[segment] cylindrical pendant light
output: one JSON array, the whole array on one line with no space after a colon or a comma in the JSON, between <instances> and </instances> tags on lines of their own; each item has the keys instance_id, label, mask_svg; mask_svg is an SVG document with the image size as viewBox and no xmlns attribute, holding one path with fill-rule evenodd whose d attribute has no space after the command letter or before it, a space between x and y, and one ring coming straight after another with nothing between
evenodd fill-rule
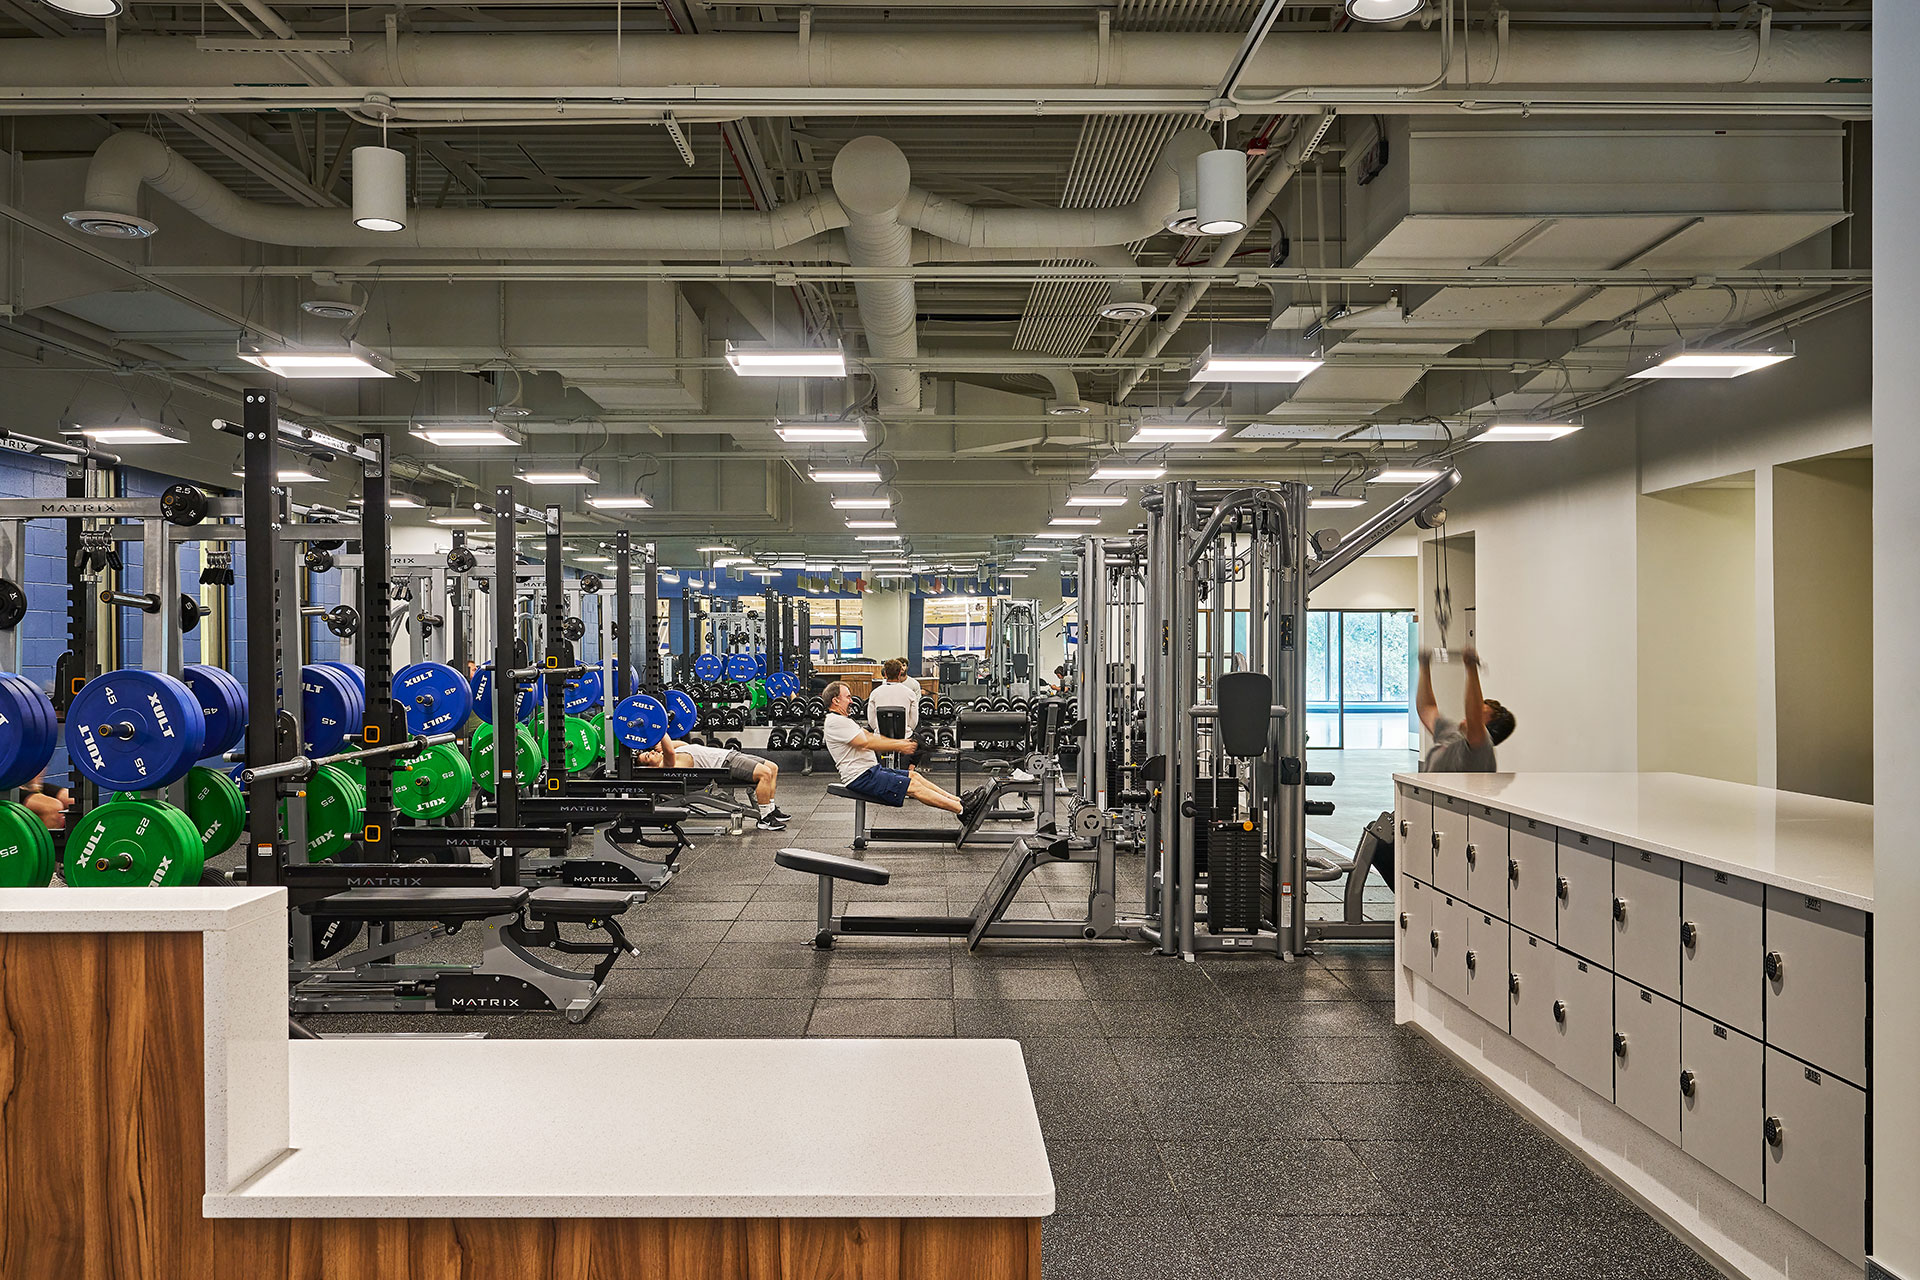
<instances>
[{"instance_id":1,"label":"cylindrical pendant light","mask_svg":"<svg viewBox=\"0 0 1920 1280\"><path fill-rule=\"evenodd\" d=\"M1198 158L1197 230L1203 235L1219 235L1236 233L1246 228L1248 219L1247 174L1247 157L1245 152L1228 148L1204 152Z\"/></svg>"},{"instance_id":2,"label":"cylindrical pendant light","mask_svg":"<svg viewBox=\"0 0 1920 1280\"><path fill-rule=\"evenodd\" d=\"M398 232L406 227L406 158L403 152L382 146L367 145L354 148L352 154L352 206L355 225L366 230L382 232Z\"/></svg>"},{"instance_id":3,"label":"cylindrical pendant light","mask_svg":"<svg viewBox=\"0 0 1920 1280\"><path fill-rule=\"evenodd\" d=\"M1353 20L1365 22L1391 22L1409 19L1420 13L1425 0L1345 0L1345 10Z\"/></svg>"},{"instance_id":4,"label":"cylindrical pendant light","mask_svg":"<svg viewBox=\"0 0 1920 1280\"><path fill-rule=\"evenodd\" d=\"M89 18L106 18L118 16L125 10L124 0L45 0L49 7L74 16Z\"/></svg>"}]
</instances>

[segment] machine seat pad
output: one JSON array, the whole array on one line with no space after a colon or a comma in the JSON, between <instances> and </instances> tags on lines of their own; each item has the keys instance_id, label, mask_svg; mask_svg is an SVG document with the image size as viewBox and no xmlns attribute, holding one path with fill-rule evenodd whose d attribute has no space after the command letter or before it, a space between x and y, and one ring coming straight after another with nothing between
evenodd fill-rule
<instances>
[{"instance_id":1,"label":"machine seat pad","mask_svg":"<svg viewBox=\"0 0 1920 1280\"><path fill-rule=\"evenodd\" d=\"M827 789L827 795L845 799L859 800L864 799L843 784L835 783L829 785Z\"/></svg>"},{"instance_id":2,"label":"machine seat pad","mask_svg":"<svg viewBox=\"0 0 1920 1280\"><path fill-rule=\"evenodd\" d=\"M627 911L632 904L629 892L576 887L551 886L533 889L529 905L533 918L577 922L616 917Z\"/></svg>"},{"instance_id":3,"label":"machine seat pad","mask_svg":"<svg viewBox=\"0 0 1920 1280\"><path fill-rule=\"evenodd\" d=\"M810 874L871 885L887 885L890 880L890 873L885 867L837 855L798 848L783 848L775 854L776 865Z\"/></svg>"},{"instance_id":4,"label":"machine seat pad","mask_svg":"<svg viewBox=\"0 0 1920 1280\"><path fill-rule=\"evenodd\" d=\"M615 821L613 825L652 828L663 828L677 825L687 820L692 812L685 806L656 805L649 813L622 813ZM592 801L583 799L582 804L590 808Z\"/></svg>"},{"instance_id":5,"label":"machine seat pad","mask_svg":"<svg viewBox=\"0 0 1920 1280\"><path fill-rule=\"evenodd\" d=\"M320 919L470 922L518 913L532 893L525 887L455 887L371 887L351 889L301 905L301 912Z\"/></svg>"}]
</instances>

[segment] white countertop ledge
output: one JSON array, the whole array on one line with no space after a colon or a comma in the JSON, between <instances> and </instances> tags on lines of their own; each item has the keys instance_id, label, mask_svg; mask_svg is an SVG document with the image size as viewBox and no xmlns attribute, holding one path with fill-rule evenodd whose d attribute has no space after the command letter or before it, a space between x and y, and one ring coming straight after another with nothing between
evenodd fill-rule
<instances>
[{"instance_id":1,"label":"white countertop ledge","mask_svg":"<svg viewBox=\"0 0 1920 1280\"><path fill-rule=\"evenodd\" d=\"M28 933L147 932L222 932L286 910L284 890L277 888L190 887L44 888L0 889L0 932Z\"/></svg>"},{"instance_id":2,"label":"white countertop ledge","mask_svg":"<svg viewBox=\"0 0 1920 1280\"><path fill-rule=\"evenodd\" d=\"M291 1151L229 1192L203 1198L208 1217L1040 1217L1054 1211L1054 1188L1020 1046L1012 1040L820 1040L294 1041L291 1048Z\"/></svg>"},{"instance_id":3,"label":"white countertop ledge","mask_svg":"<svg viewBox=\"0 0 1920 1280\"><path fill-rule=\"evenodd\" d=\"M1870 805L1673 773L1396 773L1396 781L1676 859L1869 912L1874 908L1874 808Z\"/></svg>"}]
</instances>

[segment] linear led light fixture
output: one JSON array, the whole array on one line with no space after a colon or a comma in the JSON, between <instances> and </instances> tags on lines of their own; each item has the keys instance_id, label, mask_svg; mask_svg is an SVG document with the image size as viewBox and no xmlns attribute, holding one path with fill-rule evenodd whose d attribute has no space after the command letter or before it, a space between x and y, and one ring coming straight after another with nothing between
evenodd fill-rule
<instances>
[{"instance_id":1,"label":"linear led light fixture","mask_svg":"<svg viewBox=\"0 0 1920 1280\"><path fill-rule=\"evenodd\" d=\"M843 351L837 346L829 348L778 348L736 344L730 341L726 345L726 360L737 375L745 377L846 377L846 365Z\"/></svg>"},{"instance_id":2,"label":"linear led light fixture","mask_svg":"<svg viewBox=\"0 0 1920 1280\"><path fill-rule=\"evenodd\" d=\"M515 478L527 484L557 486L583 486L599 484L598 471L583 467L555 467L551 468L530 468L516 469Z\"/></svg>"},{"instance_id":3,"label":"linear led light fixture","mask_svg":"<svg viewBox=\"0 0 1920 1280\"><path fill-rule=\"evenodd\" d=\"M680 575L674 571L668 570L660 570L657 577L660 581L673 583L680 581Z\"/></svg>"},{"instance_id":4,"label":"linear led light fixture","mask_svg":"<svg viewBox=\"0 0 1920 1280\"><path fill-rule=\"evenodd\" d=\"M901 535L897 534L861 534L856 536L855 541L864 543L887 542L901 542Z\"/></svg>"},{"instance_id":5,"label":"linear led light fixture","mask_svg":"<svg viewBox=\"0 0 1920 1280\"><path fill-rule=\"evenodd\" d=\"M883 510L891 507L891 499L883 496L865 497L855 497L837 496L831 499L832 508L839 510Z\"/></svg>"},{"instance_id":6,"label":"linear led light fixture","mask_svg":"<svg viewBox=\"0 0 1920 1280\"><path fill-rule=\"evenodd\" d=\"M384 356L358 343L349 342L340 347L324 348L303 348L260 343L242 340L237 347L238 358L288 380L393 378L397 373L396 366Z\"/></svg>"},{"instance_id":7,"label":"linear led light fixture","mask_svg":"<svg viewBox=\"0 0 1920 1280\"><path fill-rule=\"evenodd\" d=\"M1166 473L1166 468L1157 466L1132 466L1117 464L1099 464L1092 473L1090 479L1103 481L1124 480L1152 481L1162 478Z\"/></svg>"},{"instance_id":8,"label":"linear led light fixture","mask_svg":"<svg viewBox=\"0 0 1920 1280\"><path fill-rule=\"evenodd\" d=\"M776 434L786 443L863 443L867 440L866 428L859 424L807 423L776 423Z\"/></svg>"},{"instance_id":9,"label":"linear led light fixture","mask_svg":"<svg viewBox=\"0 0 1920 1280\"><path fill-rule=\"evenodd\" d=\"M1129 443L1140 445L1181 444L1200 444L1210 442L1224 434L1225 427L1204 424L1142 423L1137 428Z\"/></svg>"},{"instance_id":10,"label":"linear led light fixture","mask_svg":"<svg viewBox=\"0 0 1920 1280\"><path fill-rule=\"evenodd\" d=\"M1649 367L1630 374L1632 378L1659 379L1726 379L1742 376L1793 358L1793 352L1680 351Z\"/></svg>"},{"instance_id":11,"label":"linear led light fixture","mask_svg":"<svg viewBox=\"0 0 1920 1280\"><path fill-rule=\"evenodd\" d=\"M1043 531L1035 535L1040 538L1059 540L1080 538L1085 535L1073 532L1055 531Z\"/></svg>"},{"instance_id":12,"label":"linear led light fixture","mask_svg":"<svg viewBox=\"0 0 1920 1280\"><path fill-rule=\"evenodd\" d=\"M873 519L853 519L845 522L847 528L852 530L867 529L873 530L884 529L897 529L897 522L890 519L883 520Z\"/></svg>"},{"instance_id":13,"label":"linear led light fixture","mask_svg":"<svg viewBox=\"0 0 1920 1280\"><path fill-rule=\"evenodd\" d=\"M66 424L65 430L70 433L76 433L97 444L179 444L188 442L188 436L183 430L145 419L130 419L114 423L98 425Z\"/></svg>"},{"instance_id":14,"label":"linear led light fixture","mask_svg":"<svg viewBox=\"0 0 1920 1280\"><path fill-rule=\"evenodd\" d=\"M491 523L488 519L476 514L446 513L429 517L429 523L446 527L484 527Z\"/></svg>"},{"instance_id":15,"label":"linear led light fixture","mask_svg":"<svg viewBox=\"0 0 1920 1280\"><path fill-rule=\"evenodd\" d=\"M1098 517L1072 516L1062 516L1049 519L1050 526L1058 527L1081 526L1097 526L1103 521Z\"/></svg>"},{"instance_id":16,"label":"linear led light fixture","mask_svg":"<svg viewBox=\"0 0 1920 1280\"><path fill-rule=\"evenodd\" d=\"M1434 479L1444 473L1439 468L1384 468L1377 473L1367 478L1367 483L1414 485L1421 484Z\"/></svg>"},{"instance_id":17,"label":"linear led light fixture","mask_svg":"<svg viewBox=\"0 0 1920 1280\"><path fill-rule=\"evenodd\" d=\"M1543 442L1558 439L1582 429L1582 424L1561 422L1508 422L1492 424L1471 438L1477 441L1498 442Z\"/></svg>"},{"instance_id":18,"label":"linear led light fixture","mask_svg":"<svg viewBox=\"0 0 1920 1280\"><path fill-rule=\"evenodd\" d=\"M1349 509L1364 505L1366 499L1357 496L1328 494L1312 496L1308 502L1309 509Z\"/></svg>"},{"instance_id":19,"label":"linear led light fixture","mask_svg":"<svg viewBox=\"0 0 1920 1280\"><path fill-rule=\"evenodd\" d=\"M1300 382L1324 363L1321 358L1263 355L1216 355L1209 346L1195 362L1189 380L1196 382L1273 383L1290 384Z\"/></svg>"},{"instance_id":20,"label":"linear led light fixture","mask_svg":"<svg viewBox=\"0 0 1920 1280\"><path fill-rule=\"evenodd\" d=\"M277 483L284 484L324 482L325 477L304 468L280 468L277 473ZM244 478L246 471L242 468L235 468L231 471L234 476Z\"/></svg>"},{"instance_id":21,"label":"linear led light fixture","mask_svg":"<svg viewBox=\"0 0 1920 1280\"><path fill-rule=\"evenodd\" d=\"M506 424L483 420L435 422L415 421L409 423L408 433L428 443L443 447L519 447L525 444L525 435Z\"/></svg>"},{"instance_id":22,"label":"linear led light fixture","mask_svg":"<svg viewBox=\"0 0 1920 1280\"><path fill-rule=\"evenodd\" d=\"M1015 563L1045 563L1053 560L1054 556L1042 554L1021 554L1012 558Z\"/></svg>"},{"instance_id":23,"label":"linear led light fixture","mask_svg":"<svg viewBox=\"0 0 1920 1280\"><path fill-rule=\"evenodd\" d=\"M644 495L633 494L629 495L612 495L588 497L585 501L590 506L602 510L647 509L653 506L651 499Z\"/></svg>"},{"instance_id":24,"label":"linear led light fixture","mask_svg":"<svg viewBox=\"0 0 1920 1280\"><path fill-rule=\"evenodd\" d=\"M832 484L844 483L849 484L880 483L883 477L877 468L809 468L808 476L813 482Z\"/></svg>"},{"instance_id":25,"label":"linear led light fixture","mask_svg":"<svg viewBox=\"0 0 1920 1280\"><path fill-rule=\"evenodd\" d=\"M1069 496L1066 500L1066 505L1081 507L1109 507L1123 505L1130 500L1124 495L1112 494L1086 494Z\"/></svg>"},{"instance_id":26,"label":"linear led light fixture","mask_svg":"<svg viewBox=\"0 0 1920 1280\"><path fill-rule=\"evenodd\" d=\"M696 548L697 552L702 554L711 553L731 553L735 550L730 545L715 544Z\"/></svg>"},{"instance_id":27,"label":"linear led light fixture","mask_svg":"<svg viewBox=\"0 0 1920 1280\"><path fill-rule=\"evenodd\" d=\"M725 568L743 565L749 565L754 563L753 558L744 556L719 556L714 559L713 564L714 568Z\"/></svg>"},{"instance_id":28,"label":"linear led light fixture","mask_svg":"<svg viewBox=\"0 0 1920 1280\"><path fill-rule=\"evenodd\" d=\"M602 556L583 556L578 558L580 563L587 564L610 564L614 562L612 557Z\"/></svg>"}]
</instances>

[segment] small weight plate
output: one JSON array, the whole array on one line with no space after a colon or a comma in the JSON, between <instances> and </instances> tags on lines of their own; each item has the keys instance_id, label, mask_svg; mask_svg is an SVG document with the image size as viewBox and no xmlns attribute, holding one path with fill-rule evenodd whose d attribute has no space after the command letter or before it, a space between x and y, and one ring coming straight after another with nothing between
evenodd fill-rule
<instances>
[{"instance_id":1,"label":"small weight plate","mask_svg":"<svg viewBox=\"0 0 1920 1280\"><path fill-rule=\"evenodd\" d=\"M124 669L97 676L80 690L69 709L66 740L72 766L104 789L119 791L147 790L166 786L181 779L205 753L205 719L191 690L181 681L163 673Z\"/></svg>"},{"instance_id":2,"label":"small weight plate","mask_svg":"<svg viewBox=\"0 0 1920 1280\"><path fill-rule=\"evenodd\" d=\"M469 758L476 786L491 795L495 789L493 750L494 731L492 725L483 725L475 731L469 747ZM539 775L544 757L541 741L532 728L526 725L516 725L517 760L516 765L521 781L530 781Z\"/></svg>"},{"instance_id":3,"label":"small weight plate","mask_svg":"<svg viewBox=\"0 0 1920 1280\"><path fill-rule=\"evenodd\" d=\"M668 731L676 738L683 738L694 730L699 722L699 709L690 696L680 690L668 690L662 695L661 702L668 712Z\"/></svg>"},{"instance_id":4,"label":"small weight plate","mask_svg":"<svg viewBox=\"0 0 1920 1280\"><path fill-rule=\"evenodd\" d=\"M579 675L568 680L564 687L563 708L569 716L584 715L602 704L605 691L604 678L598 668L590 668Z\"/></svg>"},{"instance_id":5,"label":"small weight plate","mask_svg":"<svg viewBox=\"0 0 1920 1280\"><path fill-rule=\"evenodd\" d=\"M475 781L473 768L454 743L443 743L428 748L396 763L393 775L394 806L401 812L417 819L430 820L445 817L460 808L472 794Z\"/></svg>"},{"instance_id":6,"label":"small weight plate","mask_svg":"<svg viewBox=\"0 0 1920 1280\"><path fill-rule=\"evenodd\" d=\"M636 750L648 750L659 744L670 730L670 715L659 700L647 694L637 694L623 700L615 708L612 723L614 735L623 745Z\"/></svg>"},{"instance_id":7,"label":"small weight plate","mask_svg":"<svg viewBox=\"0 0 1920 1280\"><path fill-rule=\"evenodd\" d=\"M474 692L465 676L447 664L435 662L419 662L406 667L395 675L392 685L394 699L405 709L407 732L420 735L457 731L464 725L474 710Z\"/></svg>"},{"instance_id":8,"label":"small weight plate","mask_svg":"<svg viewBox=\"0 0 1920 1280\"><path fill-rule=\"evenodd\" d=\"M51 838L40 818L24 805L9 801L0 801L0 888L45 887L50 883L53 868Z\"/></svg>"},{"instance_id":9,"label":"small weight plate","mask_svg":"<svg viewBox=\"0 0 1920 1280\"><path fill-rule=\"evenodd\" d=\"M492 663L487 663L478 667L472 684L473 712L481 721L492 722L494 703L493 692ZM530 684L521 688L519 696L518 717L521 721L531 720L542 701L539 685Z\"/></svg>"},{"instance_id":10,"label":"small weight plate","mask_svg":"<svg viewBox=\"0 0 1920 1280\"><path fill-rule=\"evenodd\" d=\"M239 838L245 825L245 803L238 785L221 770L196 765L186 778L186 813L194 825L201 842L204 858L211 859L228 851Z\"/></svg>"},{"instance_id":11,"label":"small weight plate","mask_svg":"<svg viewBox=\"0 0 1920 1280\"><path fill-rule=\"evenodd\" d=\"M26 595L22 588L8 579L0 578L0 630L14 631L29 613L29 607Z\"/></svg>"},{"instance_id":12,"label":"small weight plate","mask_svg":"<svg viewBox=\"0 0 1920 1280\"><path fill-rule=\"evenodd\" d=\"M239 745L244 737L247 719L246 687L231 673L219 667L197 663L183 668L183 680L198 701L205 723L204 750L207 756L221 755Z\"/></svg>"},{"instance_id":13,"label":"small weight plate","mask_svg":"<svg viewBox=\"0 0 1920 1280\"><path fill-rule=\"evenodd\" d=\"M601 755L600 739L596 737L592 724L584 718L569 716L564 719L564 767L569 774L580 773L590 768Z\"/></svg>"},{"instance_id":14,"label":"small weight plate","mask_svg":"<svg viewBox=\"0 0 1920 1280\"><path fill-rule=\"evenodd\" d=\"M204 861L199 838L185 814L163 803L128 795L111 803L102 803L79 818L69 831L65 851L65 877L68 884L77 887L177 886L197 883Z\"/></svg>"},{"instance_id":15,"label":"small weight plate","mask_svg":"<svg viewBox=\"0 0 1920 1280\"><path fill-rule=\"evenodd\" d=\"M709 653L701 655L694 660L693 673L700 680L709 682L719 680L725 672L725 663L719 655Z\"/></svg>"}]
</instances>

